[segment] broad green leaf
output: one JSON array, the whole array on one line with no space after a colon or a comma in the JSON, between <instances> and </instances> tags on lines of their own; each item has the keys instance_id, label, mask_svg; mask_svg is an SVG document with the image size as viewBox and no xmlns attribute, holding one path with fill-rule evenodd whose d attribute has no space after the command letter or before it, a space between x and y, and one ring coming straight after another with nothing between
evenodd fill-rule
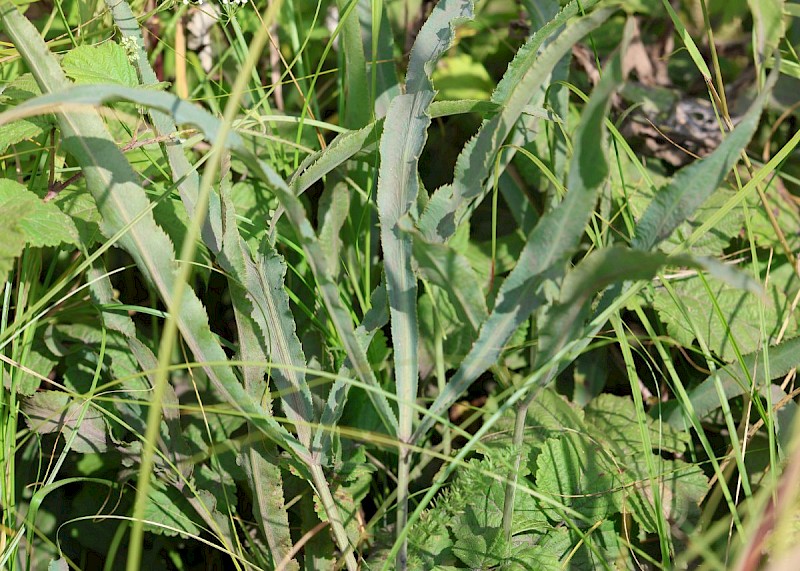
<instances>
[{"instance_id":1,"label":"broad green leaf","mask_svg":"<svg viewBox=\"0 0 800 571\"><path fill-rule=\"evenodd\" d=\"M440 242L449 238L461 223L467 204L481 195L484 183L491 173L495 157L531 99L547 81L554 67L577 41L597 27L612 13L614 9L600 9L572 23L540 52L542 45L570 18L578 13L578 2L571 2L549 23L536 32L518 52L492 96L492 101L502 106L496 116L485 121L474 138L467 143L458 158L453 183L437 189L420 218L418 226L427 240ZM589 9L595 2L583 2L583 9Z\"/></svg>"},{"instance_id":2,"label":"broad green leaf","mask_svg":"<svg viewBox=\"0 0 800 571\"><path fill-rule=\"evenodd\" d=\"M64 439L68 440L73 432L77 432L76 438L72 442L72 450L79 453L101 453L107 451L107 427L101 411L89 405L79 423L81 412L87 405L72 398L66 393L58 391L42 391L36 393L24 402L22 407L27 425L31 430L40 434L59 433L63 435Z\"/></svg>"},{"instance_id":3,"label":"broad green leaf","mask_svg":"<svg viewBox=\"0 0 800 571\"><path fill-rule=\"evenodd\" d=\"M775 192L768 192L768 206L779 227L783 233L791 251L795 252L800 251L800 211L791 198ZM758 194L747 198L750 217L748 229L754 238L757 245L761 248L782 251L781 240L777 235L766 211L767 205L762 203ZM773 183L772 188L776 188ZM733 217L729 215L725 218Z\"/></svg>"},{"instance_id":4,"label":"broad green leaf","mask_svg":"<svg viewBox=\"0 0 800 571\"><path fill-rule=\"evenodd\" d=\"M789 301L781 286L769 281L765 298L756 296L750 292L732 288L726 283L712 277L707 278L712 293L707 291L701 279L696 276L676 282L673 286L678 300L674 300L663 288L657 291L654 302L654 306L671 337L685 346L690 346L695 338L695 331L702 335L710 350L727 361L736 360L736 352L732 343L736 342L741 353L751 353L760 348L763 341L760 315L763 311L766 339L772 343L782 326L789 307ZM798 319L790 316L789 325L785 335L790 338L798 333ZM722 313L724 322L717 313L709 295L713 295ZM683 307L676 306L676 301Z\"/></svg>"},{"instance_id":5,"label":"broad green leaf","mask_svg":"<svg viewBox=\"0 0 800 571\"><path fill-rule=\"evenodd\" d=\"M622 73L620 58L616 56L612 60L586 106L574 138L576 143L568 177L569 192L557 207L543 216L530 234L516 265L501 286L494 308L482 326L478 339L458 370L430 407L430 415L424 418L415 432L414 439L424 436L434 422L434 416L442 413L485 371L497 361L504 346L519 327L545 300L541 286L546 280L556 278L562 274L567 259L577 248L596 201L598 193L605 182L608 170L605 158L604 123L611 94L621 81ZM599 25L599 21L593 21L593 25Z\"/></svg>"},{"instance_id":6,"label":"broad green leaf","mask_svg":"<svg viewBox=\"0 0 800 571\"><path fill-rule=\"evenodd\" d=\"M57 362L44 347L39 346L36 343L25 356L23 362L26 369L38 373L39 377L20 371L16 385L16 390L18 394L25 396L32 396L37 390L42 382L40 377L47 377L53 369Z\"/></svg>"},{"instance_id":7,"label":"broad green leaf","mask_svg":"<svg viewBox=\"0 0 800 571\"><path fill-rule=\"evenodd\" d=\"M4 125L0 131L0 152L5 152L9 146L37 137L55 125L55 118L50 114L27 118ZM41 94L42 93L31 74L27 73L20 75L8 84L0 85L0 106L11 107Z\"/></svg>"},{"instance_id":8,"label":"broad green leaf","mask_svg":"<svg viewBox=\"0 0 800 571\"><path fill-rule=\"evenodd\" d=\"M78 232L71 220L54 205L45 203L37 196L18 183L8 179L0 179L0 211L4 214L0 220L0 280L4 280L13 266L14 259L20 256L26 246L38 247L55 246L63 243L78 244Z\"/></svg>"},{"instance_id":9,"label":"broad green leaf","mask_svg":"<svg viewBox=\"0 0 800 571\"><path fill-rule=\"evenodd\" d=\"M80 242L87 249L98 243L103 238L99 228L101 217L94 199L91 194L84 189L71 186L61 191L52 201L62 212L70 217L77 230Z\"/></svg>"},{"instance_id":10,"label":"broad green leaf","mask_svg":"<svg viewBox=\"0 0 800 571\"><path fill-rule=\"evenodd\" d=\"M616 560L624 549L622 538L618 534L613 520L604 520L599 526L586 535L581 536L577 531L566 526L549 529L541 536L536 536L537 542L546 552L554 555L560 562L560 568L575 571L594 571L601 568L609 568L609 563Z\"/></svg>"},{"instance_id":11,"label":"broad green leaf","mask_svg":"<svg viewBox=\"0 0 800 571\"><path fill-rule=\"evenodd\" d=\"M115 83L131 87L138 86L138 78L135 70L131 64L123 47L112 41L106 41L95 46L84 45L76 47L66 53L61 62L66 75L76 83L81 84Z\"/></svg>"},{"instance_id":12,"label":"broad green leaf","mask_svg":"<svg viewBox=\"0 0 800 571\"><path fill-rule=\"evenodd\" d=\"M592 401L585 409L585 419L587 424L592 426L594 436L602 442L622 460L627 456L654 452L645 448L638 430L630 430L637 424L637 414L632 399L608 394L602 394ZM680 432L671 426L662 424L649 417L647 421L651 441L658 451L676 454L683 454L691 440L689 433Z\"/></svg>"},{"instance_id":13,"label":"broad green leaf","mask_svg":"<svg viewBox=\"0 0 800 571\"><path fill-rule=\"evenodd\" d=\"M706 157L698 160L680 170L669 184L658 192L637 224L632 245L636 249L650 250L670 236L674 230L691 217L697 208L701 206L718 187L734 165L754 134L764 105L777 78L777 73L773 73L768 84L743 117L734 130L725 139L716 150Z\"/></svg>"},{"instance_id":14,"label":"broad green leaf","mask_svg":"<svg viewBox=\"0 0 800 571\"><path fill-rule=\"evenodd\" d=\"M602 444L579 433L568 432L544 442L536 461L536 490L562 505L574 509L593 521L605 519L620 511L622 505L623 495L619 473L616 463L619 459L614 459ZM562 518L557 510L543 503L542 508L550 519L558 521Z\"/></svg>"},{"instance_id":15,"label":"broad green leaf","mask_svg":"<svg viewBox=\"0 0 800 571\"><path fill-rule=\"evenodd\" d=\"M666 521L675 522L691 530L699 515L699 505L708 492L708 479L699 465L686 463L679 460L667 460L655 455L658 483L659 496ZM624 505L645 532L657 533L657 516L654 511L653 488L647 476L648 470L642 454L634 454L620 459L620 466L624 466L621 477L624 488Z\"/></svg>"},{"instance_id":16,"label":"broad green leaf","mask_svg":"<svg viewBox=\"0 0 800 571\"><path fill-rule=\"evenodd\" d=\"M31 117L33 118L16 121L4 126L0 131L0 152L5 152L8 147L26 140L30 140L42 134L51 124L45 119L41 117Z\"/></svg>"},{"instance_id":17,"label":"broad green leaf","mask_svg":"<svg viewBox=\"0 0 800 571\"><path fill-rule=\"evenodd\" d=\"M22 232L28 245L35 247L55 246L62 243L73 244L78 244L78 233L72 221L66 216L53 204L45 203L36 195L20 184L9 179L0 179L0 210L9 213L18 213L13 218L14 225Z\"/></svg>"},{"instance_id":18,"label":"broad green leaf","mask_svg":"<svg viewBox=\"0 0 800 571\"><path fill-rule=\"evenodd\" d=\"M197 519L196 511L187 498L176 489L165 485L154 478L146 503L146 507L144 515L145 527L149 532L161 535L172 536L179 535L183 537L198 536L204 531L202 525Z\"/></svg>"}]
</instances>

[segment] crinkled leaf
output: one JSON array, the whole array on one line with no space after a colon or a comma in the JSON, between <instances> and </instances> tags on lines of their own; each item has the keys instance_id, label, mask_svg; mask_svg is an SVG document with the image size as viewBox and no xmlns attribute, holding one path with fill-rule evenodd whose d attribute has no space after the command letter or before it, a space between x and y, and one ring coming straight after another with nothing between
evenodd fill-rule
<instances>
[{"instance_id":1,"label":"crinkled leaf","mask_svg":"<svg viewBox=\"0 0 800 571\"><path fill-rule=\"evenodd\" d=\"M72 450L81 453L101 453L107 451L107 428L102 413L92 406L88 406L79 425L78 421L84 404L74 400L66 393L57 391L41 391L24 401L23 408L29 428L35 432L44 434L61 432L65 439L69 439L71 433L77 429L77 435L72 443Z\"/></svg>"},{"instance_id":2,"label":"crinkled leaf","mask_svg":"<svg viewBox=\"0 0 800 571\"><path fill-rule=\"evenodd\" d=\"M26 140L30 140L42 134L51 125L48 121L40 117L32 117L32 118L15 121L0 128L0 152L5 152L8 147Z\"/></svg>"},{"instance_id":3,"label":"crinkled leaf","mask_svg":"<svg viewBox=\"0 0 800 571\"><path fill-rule=\"evenodd\" d=\"M540 492L561 505L579 512L591 521L605 519L620 511L622 497L618 468L601 443L594 441L579 433L569 432L559 437L550 438L542 444L536 463L536 489ZM547 504L542 504L542 508L551 520L559 521L562 517L556 509Z\"/></svg>"},{"instance_id":4,"label":"crinkled leaf","mask_svg":"<svg viewBox=\"0 0 800 571\"><path fill-rule=\"evenodd\" d=\"M652 453L645 450L638 430L632 430L637 424L637 417L634 404L631 399L608 394L601 394L585 408L586 422L594 427L593 434L597 439L607 442L609 448L621 459L630 454ZM688 433L680 432L671 426L646 417L651 442L657 450L679 454L683 453L691 439Z\"/></svg>"},{"instance_id":5,"label":"crinkled leaf","mask_svg":"<svg viewBox=\"0 0 800 571\"><path fill-rule=\"evenodd\" d=\"M85 45L79 46L66 53L62 60L62 66L65 72L75 83L82 84L115 83L130 87L138 86L138 79L136 71L128 59L125 49L114 41L108 41L94 46Z\"/></svg>"},{"instance_id":6,"label":"crinkled leaf","mask_svg":"<svg viewBox=\"0 0 800 571\"><path fill-rule=\"evenodd\" d=\"M592 571L603 568L618 557L623 546L612 520L604 520L600 525L586 534L585 538L580 536L576 531L566 526L550 529L542 536L537 537L538 543L548 553L552 554L559 560L562 569L568 569L578 571ZM587 545L592 544L592 549Z\"/></svg>"},{"instance_id":7,"label":"crinkled leaf","mask_svg":"<svg viewBox=\"0 0 800 571\"><path fill-rule=\"evenodd\" d=\"M685 310L685 314L668 293L662 289L656 292L654 306L671 337L683 345L690 346L695 338L695 330L701 335L712 351L727 361L732 361L737 357L733 345L734 340L742 353L751 353L760 348L762 343L761 314L763 310L765 332L768 340L774 340L786 318L789 301L782 288L771 281L768 285L766 300L745 291L737 290L714 278L706 278L711 292L706 290L701 279L695 276L673 284L677 300ZM789 326L785 334L788 338L796 335L798 328L797 318L790 317ZM712 294L719 306L724 322L717 313L711 299Z\"/></svg>"},{"instance_id":8,"label":"crinkled leaf","mask_svg":"<svg viewBox=\"0 0 800 571\"><path fill-rule=\"evenodd\" d=\"M77 230L71 220L54 205L49 203L45 203L36 195L20 184L9 179L0 179L0 211L4 211L4 217L11 213L19 213L14 218L15 225L24 235L27 244L34 247L54 246L62 243L77 244L78 240Z\"/></svg>"},{"instance_id":9,"label":"crinkled leaf","mask_svg":"<svg viewBox=\"0 0 800 571\"><path fill-rule=\"evenodd\" d=\"M664 517L671 524L681 527L688 523L688 529L694 528L693 522L699 516L699 504L708 492L708 480L700 466L683 462L679 460L666 460L655 456L659 495ZM657 533L657 520L653 498L653 486L647 476L647 468L643 457L639 454L628 456L620 479L624 482L624 504L644 530L651 533Z\"/></svg>"}]
</instances>

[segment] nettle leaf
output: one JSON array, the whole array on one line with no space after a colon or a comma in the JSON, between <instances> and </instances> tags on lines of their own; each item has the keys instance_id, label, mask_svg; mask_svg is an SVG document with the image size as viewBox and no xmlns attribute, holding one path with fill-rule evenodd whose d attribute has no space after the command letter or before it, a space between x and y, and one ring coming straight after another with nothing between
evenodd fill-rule
<instances>
[{"instance_id":1,"label":"nettle leaf","mask_svg":"<svg viewBox=\"0 0 800 571\"><path fill-rule=\"evenodd\" d=\"M101 241L102 237L100 230L101 217L93 197L90 193L83 189L69 187L58 193L52 202L60 211L70 217L77 231L80 242L86 248L90 248Z\"/></svg>"},{"instance_id":2,"label":"nettle leaf","mask_svg":"<svg viewBox=\"0 0 800 571\"><path fill-rule=\"evenodd\" d=\"M73 431L77 430L77 435L72 442L72 450L81 453L101 453L107 451L107 428L103 415L98 409L72 398L66 393L58 391L41 391L24 401L22 409L28 426L32 431L42 434L61 433L67 441Z\"/></svg>"},{"instance_id":3,"label":"nettle leaf","mask_svg":"<svg viewBox=\"0 0 800 571\"><path fill-rule=\"evenodd\" d=\"M48 114L39 116L22 119L2 125L0 132L0 152L4 152L9 146L27 140L33 139L55 125L55 119L53 115ZM5 86L0 86L0 104L10 107L36 96L41 95L41 91L30 73L21 75Z\"/></svg>"},{"instance_id":4,"label":"nettle leaf","mask_svg":"<svg viewBox=\"0 0 800 571\"><path fill-rule=\"evenodd\" d=\"M797 252L800 247L800 213L791 199L770 193L769 207L791 250ZM754 237L757 245L762 248L782 251L782 245L771 223L765 208L758 195L748 198L748 203L751 208L750 213L750 223L748 228Z\"/></svg>"},{"instance_id":5,"label":"nettle leaf","mask_svg":"<svg viewBox=\"0 0 800 571\"><path fill-rule=\"evenodd\" d=\"M557 556L546 547L538 543L539 536L531 533L530 535L518 536L513 537L508 552L504 558L501 569L504 571L527 571L531 569L554 569L558 568L559 562Z\"/></svg>"},{"instance_id":6,"label":"nettle leaf","mask_svg":"<svg viewBox=\"0 0 800 571\"><path fill-rule=\"evenodd\" d=\"M61 63L66 75L79 84L114 83L134 88L139 83L136 71L129 60L124 48L116 43L111 41L91 46L85 45L76 47L65 54Z\"/></svg>"},{"instance_id":7,"label":"nettle leaf","mask_svg":"<svg viewBox=\"0 0 800 571\"><path fill-rule=\"evenodd\" d=\"M594 428L593 435L599 440L606 441L609 447L621 460L629 454L639 454L645 452L639 431L631 429L638 423L634 402L630 399L608 394L602 394L591 402L585 409L587 423ZM669 425L647 417L648 428L652 445L663 452L683 453L691 439L688 433L680 432Z\"/></svg>"},{"instance_id":8,"label":"nettle leaf","mask_svg":"<svg viewBox=\"0 0 800 571\"><path fill-rule=\"evenodd\" d=\"M763 311L764 325L767 339L774 340L786 320L789 301L783 288L771 280L767 285L766 300L745 291L734 289L725 283L710 277L706 278L711 291L707 291L700 277L696 276L673 284L676 300L665 290L658 290L654 300L654 306L660 318L666 325L670 336L683 345L690 346L695 338L695 331L702 335L710 350L727 361L733 361L736 357L733 342L737 344L741 353L751 353L762 346L761 317ZM790 318L784 337L793 337L798 331L797 318ZM724 323L714 308L715 299L724 318ZM682 308L675 303L680 302Z\"/></svg>"},{"instance_id":9,"label":"nettle leaf","mask_svg":"<svg viewBox=\"0 0 800 571\"><path fill-rule=\"evenodd\" d=\"M692 255L703 256L717 256L726 248L732 239L738 235L744 224L744 212L740 207L728 214L708 231L693 242L691 249ZM690 219L683 222L668 239L661 244L661 250L669 253L681 246L684 242L693 232L707 221L723 205L736 196L736 191L729 188L720 187L698 208Z\"/></svg>"},{"instance_id":10,"label":"nettle leaf","mask_svg":"<svg viewBox=\"0 0 800 571\"><path fill-rule=\"evenodd\" d=\"M199 523L195 520L196 512L187 498L178 490L174 487L166 485L158 480L153 480L148 496L144 513L145 529L150 532L161 535L186 537L199 535L203 530Z\"/></svg>"},{"instance_id":11,"label":"nettle leaf","mask_svg":"<svg viewBox=\"0 0 800 571\"><path fill-rule=\"evenodd\" d=\"M585 538L580 536L576 530L565 526L550 529L542 536L537 537L538 543L546 552L554 555L560 564L560 568L581 571L594 571L607 565L618 557L622 547L620 539L613 522L609 520L605 520L598 526L585 534ZM548 568L555 569L556 565Z\"/></svg>"},{"instance_id":12,"label":"nettle leaf","mask_svg":"<svg viewBox=\"0 0 800 571\"><path fill-rule=\"evenodd\" d=\"M679 460L666 460L656 455L657 486L664 516L671 525L682 527L689 521L695 520L699 514L699 504L708 492L708 480L700 466L683 462ZM647 475L648 470L644 457L640 454L633 454L627 457L625 465L620 464L624 498L623 502L624 510L633 514L634 518L646 532L656 533L658 529L653 496L653 486Z\"/></svg>"},{"instance_id":13,"label":"nettle leaf","mask_svg":"<svg viewBox=\"0 0 800 571\"><path fill-rule=\"evenodd\" d=\"M0 152L5 152L8 147L26 140L31 140L45 132L52 124L44 118L40 117L32 117L32 118L15 121L2 126L0 130Z\"/></svg>"},{"instance_id":14,"label":"nettle leaf","mask_svg":"<svg viewBox=\"0 0 800 571\"><path fill-rule=\"evenodd\" d=\"M53 205L45 203L34 194L18 183L3 178L0 182L0 209L12 211L20 211L23 215L15 220L16 225L24 234L28 245L36 247L53 246L63 243L76 244L78 239L77 232L70 219L62 213Z\"/></svg>"},{"instance_id":15,"label":"nettle leaf","mask_svg":"<svg viewBox=\"0 0 800 571\"><path fill-rule=\"evenodd\" d=\"M619 469L615 461L608 453L603 444L585 435L573 431L558 437L551 438L544 442L537 457L535 470L537 490L561 505L579 512L591 521L596 521L608 518L620 511L622 496ZM542 504L542 509L552 521L561 521L563 517L560 512L548 504ZM584 521L576 524L585 525Z\"/></svg>"},{"instance_id":16,"label":"nettle leaf","mask_svg":"<svg viewBox=\"0 0 800 571\"><path fill-rule=\"evenodd\" d=\"M45 348L36 343L22 361L27 369L35 372L42 376L46 377L53 369L57 362L49 353ZM30 374L21 371L16 384L16 390L18 394L25 396L31 396L36 392L42 382L40 378Z\"/></svg>"},{"instance_id":17,"label":"nettle leaf","mask_svg":"<svg viewBox=\"0 0 800 571\"><path fill-rule=\"evenodd\" d=\"M460 473L454 485L457 489L456 493L466 500L451 525L453 535L456 539L452 551L457 557L471 568L482 568L512 561L520 556L520 552L525 550L525 545L520 546L518 540L512 540L510 545L505 539L502 526L505 497L505 484L492 477L491 474L508 472L510 459L509 450L504 450L480 460L474 460ZM546 527L546 520L542 511L529 494L515 493L512 526L512 535L516 536Z\"/></svg>"}]
</instances>

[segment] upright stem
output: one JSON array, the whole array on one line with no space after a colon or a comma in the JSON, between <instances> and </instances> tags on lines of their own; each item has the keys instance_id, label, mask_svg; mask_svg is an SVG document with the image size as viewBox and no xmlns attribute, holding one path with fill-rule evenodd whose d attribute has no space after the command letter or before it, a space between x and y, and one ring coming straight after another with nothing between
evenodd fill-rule
<instances>
[{"instance_id":1,"label":"upright stem","mask_svg":"<svg viewBox=\"0 0 800 571\"><path fill-rule=\"evenodd\" d=\"M345 561L348 571L358 571L358 565L352 551L349 547L350 542L338 508L336 505L323 470L319 464L315 463L309 465L312 480L329 521L337 544L345 555Z\"/></svg>"},{"instance_id":2,"label":"upright stem","mask_svg":"<svg viewBox=\"0 0 800 571\"><path fill-rule=\"evenodd\" d=\"M400 456L398 466L398 487L397 510L397 517L396 522L398 533L407 525L408 515L411 449L401 442ZM396 569L399 571L405 571L407 568L407 540L404 539L397 554L396 561Z\"/></svg>"},{"instance_id":3,"label":"upright stem","mask_svg":"<svg viewBox=\"0 0 800 571\"><path fill-rule=\"evenodd\" d=\"M517 405L513 437L512 440L512 446L516 453L513 465L508 475L505 491L503 514L503 528L506 541L510 542L512 533L513 509L519 471L522 462L524 434L528 409L536 393L533 393Z\"/></svg>"}]
</instances>

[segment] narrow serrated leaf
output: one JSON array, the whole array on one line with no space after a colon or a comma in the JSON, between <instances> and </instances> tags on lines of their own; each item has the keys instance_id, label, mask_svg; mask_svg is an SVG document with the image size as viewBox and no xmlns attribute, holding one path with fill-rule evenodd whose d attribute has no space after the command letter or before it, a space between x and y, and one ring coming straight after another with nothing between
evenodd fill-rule
<instances>
[{"instance_id":1,"label":"narrow serrated leaf","mask_svg":"<svg viewBox=\"0 0 800 571\"><path fill-rule=\"evenodd\" d=\"M435 417L447 409L476 378L496 362L504 346L523 321L544 302L541 286L546 279L553 279L562 274L566 260L576 249L595 204L598 192L604 183L608 172L605 156L604 123L611 95L622 79L621 58L617 55L611 60L601 80L586 105L575 136L575 150L570 167L568 182L569 190L564 200L552 211L543 216L530 234L515 267L500 287L495 306L483 325L478 338L459 369L430 407L430 415L424 418L414 435L414 441L424 435L433 423Z\"/></svg>"},{"instance_id":2,"label":"narrow serrated leaf","mask_svg":"<svg viewBox=\"0 0 800 571\"><path fill-rule=\"evenodd\" d=\"M548 24L534 34L519 51L493 94L492 101L501 106L497 114L484 122L476 135L467 143L457 159L456 170L453 183L437 189L419 220L418 226L428 241L443 241L449 238L460 224L468 202L479 197L484 187L484 181L489 177L496 156L534 94L538 93L543 97L542 87L546 84L553 69L576 42L607 19L614 9L600 9L572 23L540 52L542 46L569 18L578 14L580 2L572 1ZM596 2L587 2L582 8L587 9Z\"/></svg>"},{"instance_id":3,"label":"narrow serrated leaf","mask_svg":"<svg viewBox=\"0 0 800 571\"><path fill-rule=\"evenodd\" d=\"M764 105L768 99L778 75L774 71L766 87L750 107L735 129L725 139L716 150L706 157L698 160L680 170L668 185L659 191L642 216L637 225L632 243L633 247L645 250L651 249L670 236L675 229L692 215L709 197L718 187L734 165L754 134Z\"/></svg>"},{"instance_id":4,"label":"narrow serrated leaf","mask_svg":"<svg viewBox=\"0 0 800 571\"><path fill-rule=\"evenodd\" d=\"M304 250L317 282L317 286L352 364L352 368L365 384L375 388L368 393L375 404L384 425L391 433L396 430L397 423L394 413L380 387L362 349L354 338L354 327L348 311L342 304L336 282L327 272L324 252L298 198L275 171L263 161L254 156L238 134L230 132L225 146L236 154L253 172L274 190L298 236L299 243ZM109 85L85 87L81 86L65 89L57 94L43 96L0 115L0 123L31 114L36 110L51 109L53 105L67 102L94 105L122 99L171 113L176 122L195 125L211 141L216 141L220 126L220 121L204 110L167 93Z\"/></svg>"},{"instance_id":5,"label":"narrow serrated leaf","mask_svg":"<svg viewBox=\"0 0 800 571\"><path fill-rule=\"evenodd\" d=\"M107 237L118 237L118 242L132 257L139 268L156 289L166 305L170 307L175 277L175 257L173 245L152 217L151 206L132 168L109 134L99 114L93 110L71 111L59 112L58 119L64 138L63 145L82 167L89 190L94 197L102 217L101 229ZM31 23L9 2L3 0L0 4L0 17L7 32L44 92L55 92L41 97L50 99L48 106L62 103L69 99L65 92L69 84L64 74ZM230 367L205 364L204 368L215 387L224 400L243 412L268 436L288 448L299 459L307 458L309 452L274 419L265 415L244 390ZM183 297L175 317L181 334L194 355L201 363L225 363L228 357L211 331L205 309L190 287ZM97 95L100 90L95 86L84 86L85 93ZM159 94L145 91L145 99ZM132 89L117 86L108 89Z\"/></svg>"}]
</instances>

